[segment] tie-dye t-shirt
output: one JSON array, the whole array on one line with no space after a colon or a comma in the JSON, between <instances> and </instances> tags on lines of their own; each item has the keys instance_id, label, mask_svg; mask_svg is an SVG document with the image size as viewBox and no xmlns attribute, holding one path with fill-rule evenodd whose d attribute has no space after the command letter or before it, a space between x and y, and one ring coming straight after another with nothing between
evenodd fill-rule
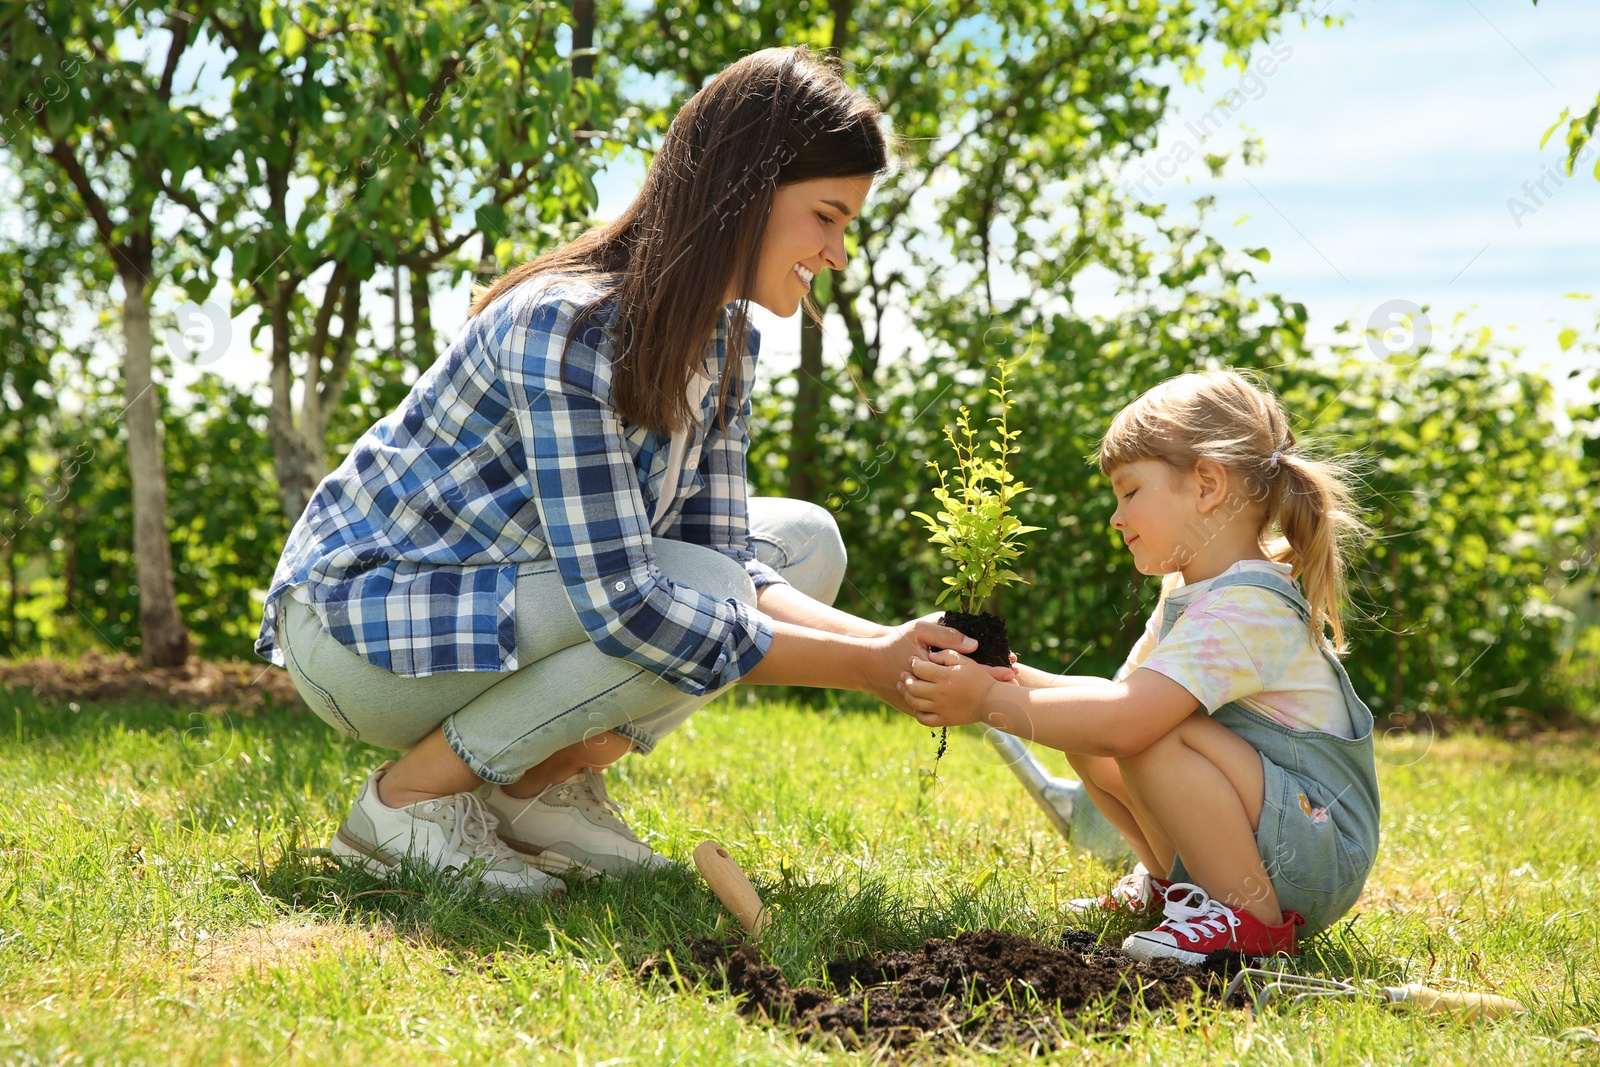
<instances>
[{"instance_id":1,"label":"tie-dye t-shirt","mask_svg":"<svg viewBox=\"0 0 1600 1067\"><path fill-rule=\"evenodd\" d=\"M1180 683L1211 713L1232 701L1292 728L1321 730L1346 738L1355 736L1337 676L1312 640L1308 626L1278 595L1266 589L1236 586L1212 589L1215 578L1185 586L1179 576L1165 599L1187 605L1165 639L1158 641L1161 612L1159 606L1117 677L1122 677L1142 666ZM1289 577L1290 565L1261 560L1246 560L1232 566L1224 574L1259 568Z\"/></svg>"}]
</instances>

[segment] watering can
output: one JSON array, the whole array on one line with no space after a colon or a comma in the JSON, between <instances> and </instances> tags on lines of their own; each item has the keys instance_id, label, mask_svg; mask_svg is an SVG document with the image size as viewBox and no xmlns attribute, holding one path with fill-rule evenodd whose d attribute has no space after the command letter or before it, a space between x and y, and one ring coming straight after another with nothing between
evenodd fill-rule
<instances>
[{"instance_id":1,"label":"watering can","mask_svg":"<svg viewBox=\"0 0 1600 1067\"><path fill-rule=\"evenodd\" d=\"M1125 840L1096 807L1079 781L1051 776L1018 737L988 727L985 732L990 742L1055 828L1066 840L1113 866L1131 867L1135 858Z\"/></svg>"}]
</instances>

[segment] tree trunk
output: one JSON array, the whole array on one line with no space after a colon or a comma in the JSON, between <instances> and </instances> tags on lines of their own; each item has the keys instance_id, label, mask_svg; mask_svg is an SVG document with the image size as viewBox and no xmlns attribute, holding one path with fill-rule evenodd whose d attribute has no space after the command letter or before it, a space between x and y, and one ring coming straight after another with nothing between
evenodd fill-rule
<instances>
[{"instance_id":1,"label":"tree trunk","mask_svg":"<svg viewBox=\"0 0 1600 1067\"><path fill-rule=\"evenodd\" d=\"M393 266L393 283L392 306L393 328L392 343L394 360L398 363L402 361L402 345L401 341L402 327L402 268L398 263Z\"/></svg>"},{"instance_id":2,"label":"tree trunk","mask_svg":"<svg viewBox=\"0 0 1600 1067\"><path fill-rule=\"evenodd\" d=\"M862 321L854 302L859 294L846 287L841 279L834 277L832 286L833 298L833 308L837 310L845 326L851 345L852 356L860 370L860 385L869 387L874 385L881 347L877 339L881 337L881 316L872 343L868 341Z\"/></svg>"},{"instance_id":3,"label":"tree trunk","mask_svg":"<svg viewBox=\"0 0 1600 1067\"><path fill-rule=\"evenodd\" d=\"M431 274L426 270L410 269L410 300L413 335L413 360L420 370L431 366L438 356L431 318L430 285Z\"/></svg>"},{"instance_id":4,"label":"tree trunk","mask_svg":"<svg viewBox=\"0 0 1600 1067\"><path fill-rule=\"evenodd\" d=\"M133 497L134 553L140 597L141 661L149 667L182 666L188 654L188 636L182 624L176 602L166 510L166 486L160 427L160 406L152 380L152 342L148 297L137 266L120 275L125 291L122 319L125 347L124 373L129 464Z\"/></svg>"},{"instance_id":5,"label":"tree trunk","mask_svg":"<svg viewBox=\"0 0 1600 1067\"><path fill-rule=\"evenodd\" d=\"M300 425L306 444L308 471L315 486L327 472L326 439L331 417L342 397L360 322L361 298L361 281L345 272L338 292L330 291L324 299L337 302L337 310L341 323L338 337L320 335L314 339L314 348L309 357L322 372L315 375L308 373Z\"/></svg>"},{"instance_id":6,"label":"tree trunk","mask_svg":"<svg viewBox=\"0 0 1600 1067\"><path fill-rule=\"evenodd\" d=\"M572 5L573 19L571 74L574 79L593 77L593 55L578 55L580 51L592 50L595 26L596 8L594 0L574 0Z\"/></svg>"},{"instance_id":7,"label":"tree trunk","mask_svg":"<svg viewBox=\"0 0 1600 1067\"><path fill-rule=\"evenodd\" d=\"M825 396L822 384L823 364L823 335L821 325L802 313L800 356L790 435L787 496L816 503L819 492L817 481L817 465L821 409ZM834 19L831 32L830 48L837 56L847 41L850 0L831 0L830 6ZM829 300L818 309L823 313L838 297L837 280L833 279Z\"/></svg>"},{"instance_id":8,"label":"tree trunk","mask_svg":"<svg viewBox=\"0 0 1600 1067\"><path fill-rule=\"evenodd\" d=\"M297 521L306 508L316 483L316 479L310 477L304 455L305 438L295 424L293 413L293 373L290 358L291 347L289 309L292 293L282 286L274 290L270 307L272 338L270 385L271 409L269 416L269 432L273 448L280 503L285 516L291 524Z\"/></svg>"},{"instance_id":9,"label":"tree trunk","mask_svg":"<svg viewBox=\"0 0 1600 1067\"><path fill-rule=\"evenodd\" d=\"M797 380L790 434L787 496L816 503L817 487L815 478L823 392L821 380L822 372L823 335L820 327L809 315L801 314L800 363L796 373Z\"/></svg>"},{"instance_id":10,"label":"tree trunk","mask_svg":"<svg viewBox=\"0 0 1600 1067\"><path fill-rule=\"evenodd\" d=\"M848 40L851 0L830 0L830 9L833 16L833 23L831 29L830 49L836 56L841 54Z\"/></svg>"},{"instance_id":11,"label":"tree trunk","mask_svg":"<svg viewBox=\"0 0 1600 1067\"><path fill-rule=\"evenodd\" d=\"M77 571L79 552L78 531L80 527L80 507L73 505L63 510L62 534L64 543L62 556L63 562L62 567L63 597L67 603L75 602L77 593Z\"/></svg>"}]
</instances>

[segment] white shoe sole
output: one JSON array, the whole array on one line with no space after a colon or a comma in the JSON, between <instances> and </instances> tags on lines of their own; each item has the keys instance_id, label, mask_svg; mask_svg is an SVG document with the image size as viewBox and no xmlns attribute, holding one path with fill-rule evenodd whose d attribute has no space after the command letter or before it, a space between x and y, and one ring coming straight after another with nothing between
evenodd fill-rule
<instances>
[{"instance_id":1,"label":"white shoe sole","mask_svg":"<svg viewBox=\"0 0 1600 1067\"><path fill-rule=\"evenodd\" d=\"M386 880L399 867L399 861L387 861L379 854L365 847L346 831L342 823L328 845L331 854L343 864L358 868L381 880ZM566 894L567 887L558 877L552 877L550 884L545 886L515 886L486 881L478 882L482 890L492 893L541 896ZM562 872L549 871L530 863L543 873L555 875ZM452 869L442 873L456 874Z\"/></svg>"},{"instance_id":2,"label":"white shoe sole","mask_svg":"<svg viewBox=\"0 0 1600 1067\"><path fill-rule=\"evenodd\" d=\"M1163 959L1171 959L1190 966L1199 966L1207 960L1207 954L1183 950L1173 946L1162 945L1133 935L1126 939L1121 947L1122 953L1138 961L1148 963Z\"/></svg>"},{"instance_id":3,"label":"white shoe sole","mask_svg":"<svg viewBox=\"0 0 1600 1067\"><path fill-rule=\"evenodd\" d=\"M501 840L524 857L531 866L550 874L561 875L576 873L587 878L620 877L645 869L664 869L674 865L672 861L653 851L646 860L627 860L621 857L614 857L617 865L609 869L580 860L568 854L509 838L502 834Z\"/></svg>"},{"instance_id":4,"label":"white shoe sole","mask_svg":"<svg viewBox=\"0 0 1600 1067\"><path fill-rule=\"evenodd\" d=\"M362 846L360 842L347 832L345 825L341 824L328 845L329 852L345 865L357 867L374 877L385 880L398 867L398 863L386 861L375 852Z\"/></svg>"},{"instance_id":5,"label":"white shoe sole","mask_svg":"<svg viewBox=\"0 0 1600 1067\"><path fill-rule=\"evenodd\" d=\"M550 874L560 875L575 872L589 878L599 877L607 873L602 869L593 867L552 849L542 848L501 836L501 841L524 857L530 866Z\"/></svg>"}]
</instances>

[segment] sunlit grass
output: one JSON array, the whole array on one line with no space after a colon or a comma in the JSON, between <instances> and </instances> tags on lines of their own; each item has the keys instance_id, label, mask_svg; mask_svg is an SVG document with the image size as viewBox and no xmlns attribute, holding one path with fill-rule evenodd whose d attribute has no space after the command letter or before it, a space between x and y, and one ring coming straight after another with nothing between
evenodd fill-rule
<instances>
[{"instance_id":1,"label":"sunlit grass","mask_svg":"<svg viewBox=\"0 0 1600 1067\"><path fill-rule=\"evenodd\" d=\"M384 754L338 738L315 718L295 712L204 716L155 705L43 706L11 693L0 716L0 1063L249 1063L624 1062L632 1064L870 1062L872 1054L814 1045L739 1018L726 1000L634 979L639 963L689 938L731 932L731 921L698 878L679 870L575 888L565 901L486 901L447 881L411 874L387 885L336 868L318 853L361 779ZM1082 1037L1049 1056L1058 1063L1502 1063L1595 1060L1595 1047L1558 1039L1563 1030L1600 1023L1600 746L1452 740L1392 749L1382 765L1386 834L1379 865L1355 919L1309 945L1305 965L1338 975L1503 991L1527 1002L1529 1016L1487 1028L1438 1023L1352 1002L1254 1019L1235 1011L1143 1018L1116 1039ZM624 760L612 788L663 851L683 861L703 838L719 838L750 873L776 915L763 949L794 981L819 982L826 959L915 946L924 938L992 925L1051 941L1063 930L1059 900L1104 887L1116 873L1075 854L1054 835L977 737L957 734L935 780L929 774L936 742L899 715L813 712L778 704L726 701L697 717L650 758ZM1012 1051L965 1053L973 1061L1014 1061Z\"/></svg>"}]
</instances>

